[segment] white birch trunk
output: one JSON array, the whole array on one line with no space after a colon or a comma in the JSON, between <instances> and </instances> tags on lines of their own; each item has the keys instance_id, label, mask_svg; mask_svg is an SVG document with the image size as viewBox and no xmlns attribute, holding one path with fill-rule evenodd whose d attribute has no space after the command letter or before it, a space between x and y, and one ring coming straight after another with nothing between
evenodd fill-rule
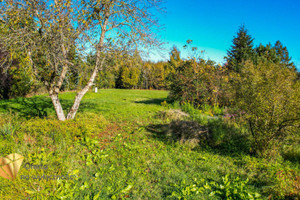
<instances>
[{"instance_id":1,"label":"white birch trunk","mask_svg":"<svg viewBox=\"0 0 300 200\"><path fill-rule=\"evenodd\" d=\"M99 41L97 50L96 63L94 70L86 86L79 92L78 92L73 105L70 110L67 116L67 119L74 119L79 107L81 101L84 95L86 94L93 84L94 81L97 75L99 68L101 69L102 68L105 57L104 57L101 62L101 52L103 47L105 34L107 29L108 17L106 17L104 23L102 27L100 40Z\"/></svg>"},{"instance_id":2,"label":"white birch trunk","mask_svg":"<svg viewBox=\"0 0 300 200\"><path fill-rule=\"evenodd\" d=\"M58 94L50 94L50 97L51 99L55 110L58 118L60 121L64 121L66 119L64 114L63 109L60 103L58 96Z\"/></svg>"},{"instance_id":3,"label":"white birch trunk","mask_svg":"<svg viewBox=\"0 0 300 200\"><path fill-rule=\"evenodd\" d=\"M76 95L74 103L67 116L67 119L74 119L79 107L80 103L82 99L82 98L90 88L93 84L93 83L98 71L98 67L96 66L91 77L90 78L90 79L86 86Z\"/></svg>"}]
</instances>

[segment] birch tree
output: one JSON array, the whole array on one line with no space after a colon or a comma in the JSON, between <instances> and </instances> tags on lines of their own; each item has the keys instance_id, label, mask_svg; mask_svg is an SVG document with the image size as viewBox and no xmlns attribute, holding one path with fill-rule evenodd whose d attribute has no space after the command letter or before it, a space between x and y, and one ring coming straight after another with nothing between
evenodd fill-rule
<instances>
[{"instance_id":1,"label":"birch tree","mask_svg":"<svg viewBox=\"0 0 300 200\"><path fill-rule=\"evenodd\" d=\"M159 26L155 17L154 13L161 10L161 0L95 0L87 1L65 0L46 0L42 1L34 0L11 0L9 1L1 1L0 6L0 18L2 22L7 29L1 36L3 45L12 53L17 52L22 52L26 59L24 60L32 70L35 76L45 84L59 120L73 119L77 113L81 100L86 93L92 86L99 71L102 69L106 59L106 55L115 49L121 50L140 49L138 48L148 49L159 45L155 32ZM95 65L87 83L77 94L73 104L66 116L58 98L59 92L68 70L75 66L68 58L69 50L74 46L83 54L89 51L93 51L96 56L96 60Z\"/></svg>"}]
</instances>

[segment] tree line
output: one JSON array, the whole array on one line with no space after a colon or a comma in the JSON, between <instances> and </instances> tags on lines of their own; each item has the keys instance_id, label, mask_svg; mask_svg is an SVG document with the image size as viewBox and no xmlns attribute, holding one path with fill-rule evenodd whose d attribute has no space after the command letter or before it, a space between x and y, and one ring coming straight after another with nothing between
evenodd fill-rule
<instances>
[{"instance_id":1,"label":"tree line","mask_svg":"<svg viewBox=\"0 0 300 200\"><path fill-rule=\"evenodd\" d=\"M171 82L170 87L170 98L183 104L192 104L195 108L200 108L208 105L215 108L225 108L225 114L234 118L230 120L234 125L247 132L251 142L254 152L258 155L269 155L270 151L279 148L287 138L298 138L300 131L300 84L299 73L296 68L289 55L286 47L279 40L273 45L270 44L254 47L252 38L244 26L241 26L225 58L227 62L223 65L217 65L212 61L202 59L198 57L193 57L189 59L181 59L179 52L171 59L175 70L174 77Z\"/></svg>"},{"instance_id":2,"label":"tree line","mask_svg":"<svg viewBox=\"0 0 300 200\"><path fill-rule=\"evenodd\" d=\"M103 88L138 89L171 89L171 82L177 69L179 64L185 59L180 57L180 51L174 46L170 53L170 57L168 61L152 62L154 61L144 61L137 50L133 51L114 51L114 56L109 56L102 68L97 74L95 78L94 87ZM234 38L232 47L227 53L226 62L223 66L218 65L212 60L207 61L201 59L202 64L206 62L210 67L212 71L218 69L229 69L239 73L245 60L250 60L254 63L265 62L270 62L283 65L296 71L296 66L291 60L287 48L279 40L274 44L261 45L254 47L252 36L248 34L245 27L241 27L236 37ZM21 66L23 62L19 61L17 57L13 58L9 61L4 61L9 53L2 48L0 55L2 62L1 69L0 98L5 99L12 98L25 95L33 92L37 92L45 88L38 79L33 76L31 71L25 71L29 67ZM64 91L81 89L86 85L96 63L96 54L91 52L83 58L74 46L69 52L68 57L73 66L66 74L60 90Z\"/></svg>"}]
</instances>

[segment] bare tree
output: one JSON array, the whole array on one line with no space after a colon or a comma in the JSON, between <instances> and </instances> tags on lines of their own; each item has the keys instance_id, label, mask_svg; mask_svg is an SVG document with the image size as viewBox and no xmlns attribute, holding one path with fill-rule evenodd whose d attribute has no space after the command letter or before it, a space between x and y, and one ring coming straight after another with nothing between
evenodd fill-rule
<instances>
[{"instance_id":1,"label":"bare tree","mask_svg":"<svg viewBox=\"0 0 300 200\"><path fill-rule=\"evenodd\" d=\"M43 82L47 88L59 120L73 119L77 112L82 98L91 87L98 73L103 67L105 63L106 55L114 49L136 49L141 47L147 49L159 44L155 34L155 28L158 27L157 21L153 15L154 11L160 10L161 0L98 0L84 1L56 0L52 1L24 0L11 0L10 2L0 2L0 17L3 24L7 31L1 33L1 38L5 38L2 43L11 51L21 53L37 78ZM96 62L89 80L84 88L78 92L75 98L74 103L66 117L59 100L58 95L67 72L74 64L68 60L68 56L70 49L75 46L82 54L92 50L96 55Z\"/></svg>"}]
</instances>

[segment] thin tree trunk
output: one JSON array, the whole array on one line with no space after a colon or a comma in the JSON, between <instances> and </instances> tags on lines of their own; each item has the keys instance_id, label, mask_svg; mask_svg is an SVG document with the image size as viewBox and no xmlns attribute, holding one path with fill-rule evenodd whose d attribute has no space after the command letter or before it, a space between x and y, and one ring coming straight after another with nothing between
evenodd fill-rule
<instances>
[{"instance_id":1,"label":"thin tree trunk","mask_svg":"<svg viewBox=\"0 0 300 200\"><path fill-rule=\"evenodd\" d=\"M58 97L58 94L62 85L64 78L65 78L68 67L65 63L62 72L57 83L55 85L47 83L45 84L47 88L48 86L49 95L51 99L55 110L58 118L58 120L63 121L66 119L64 114L63 109L60 103L60 101Z\"/></svg>"},{"instance_id":2,"label":"thin tree trunk","mask_svg":"<svg viewBox=\"0 0 300 200\"><path fill-rule=\"evenodd\" d=\"M98 64L97 63L92 74L86 86L76 95L74 103L69 112L67 116L67 119L74 119L79 107L81 101L83 97L86 93L91 87L92 86L95 79L97 75L99 67L98 68ZM105 59L106 58L103 58L101 63L100 68L102 68L103 63Z\"/></svg>"},{"instance_id":3,"label":"thin tree trunk","mask_svg":"<svg viewBox=\"0 0 300 200\"><path fill-rule=\"evenodd\" d=\"M50 94L51 99L55 109L57 116L60 121L64 121L66 119L61 105L58 97L58 94Z\"/></svg>"},{"instance_id":4,"label":"thin tree trunk","mask_svg":"<svg viewBox=\"0 0 300 200\"><path fill-rule=\"evenodd\" d=\"M107 30L108 16L106 16L104 22L102 27L101 25L101 34L100 39L98 44L96 60L96 64L93 72L86 86L76 95L74 103L69 112L67 116L67 119L74 119L79 107L81 101L83 97L86 93L91 87L97 75L99 69L102 69L103 64L105 59L105 56L100 62L101 56L101 54L103 47L104 42L105 34Z\"/></svg>"},{"instance_id":5,"label":"thin tree trunk","mask_svg":"<svg viewBox=\"0 0 300 200\"><path fill-rule=\"evenodd\" d=\"M93 84L94 80L97 74L98 68L99 67L95 67L95 68L91 77L90 78L90 79L86 86L76 95L74 103L67 116L67 119L74 119L79 107L80 103L82 99L82 98L90 88Z\"/></svg>"}]
</instances>

